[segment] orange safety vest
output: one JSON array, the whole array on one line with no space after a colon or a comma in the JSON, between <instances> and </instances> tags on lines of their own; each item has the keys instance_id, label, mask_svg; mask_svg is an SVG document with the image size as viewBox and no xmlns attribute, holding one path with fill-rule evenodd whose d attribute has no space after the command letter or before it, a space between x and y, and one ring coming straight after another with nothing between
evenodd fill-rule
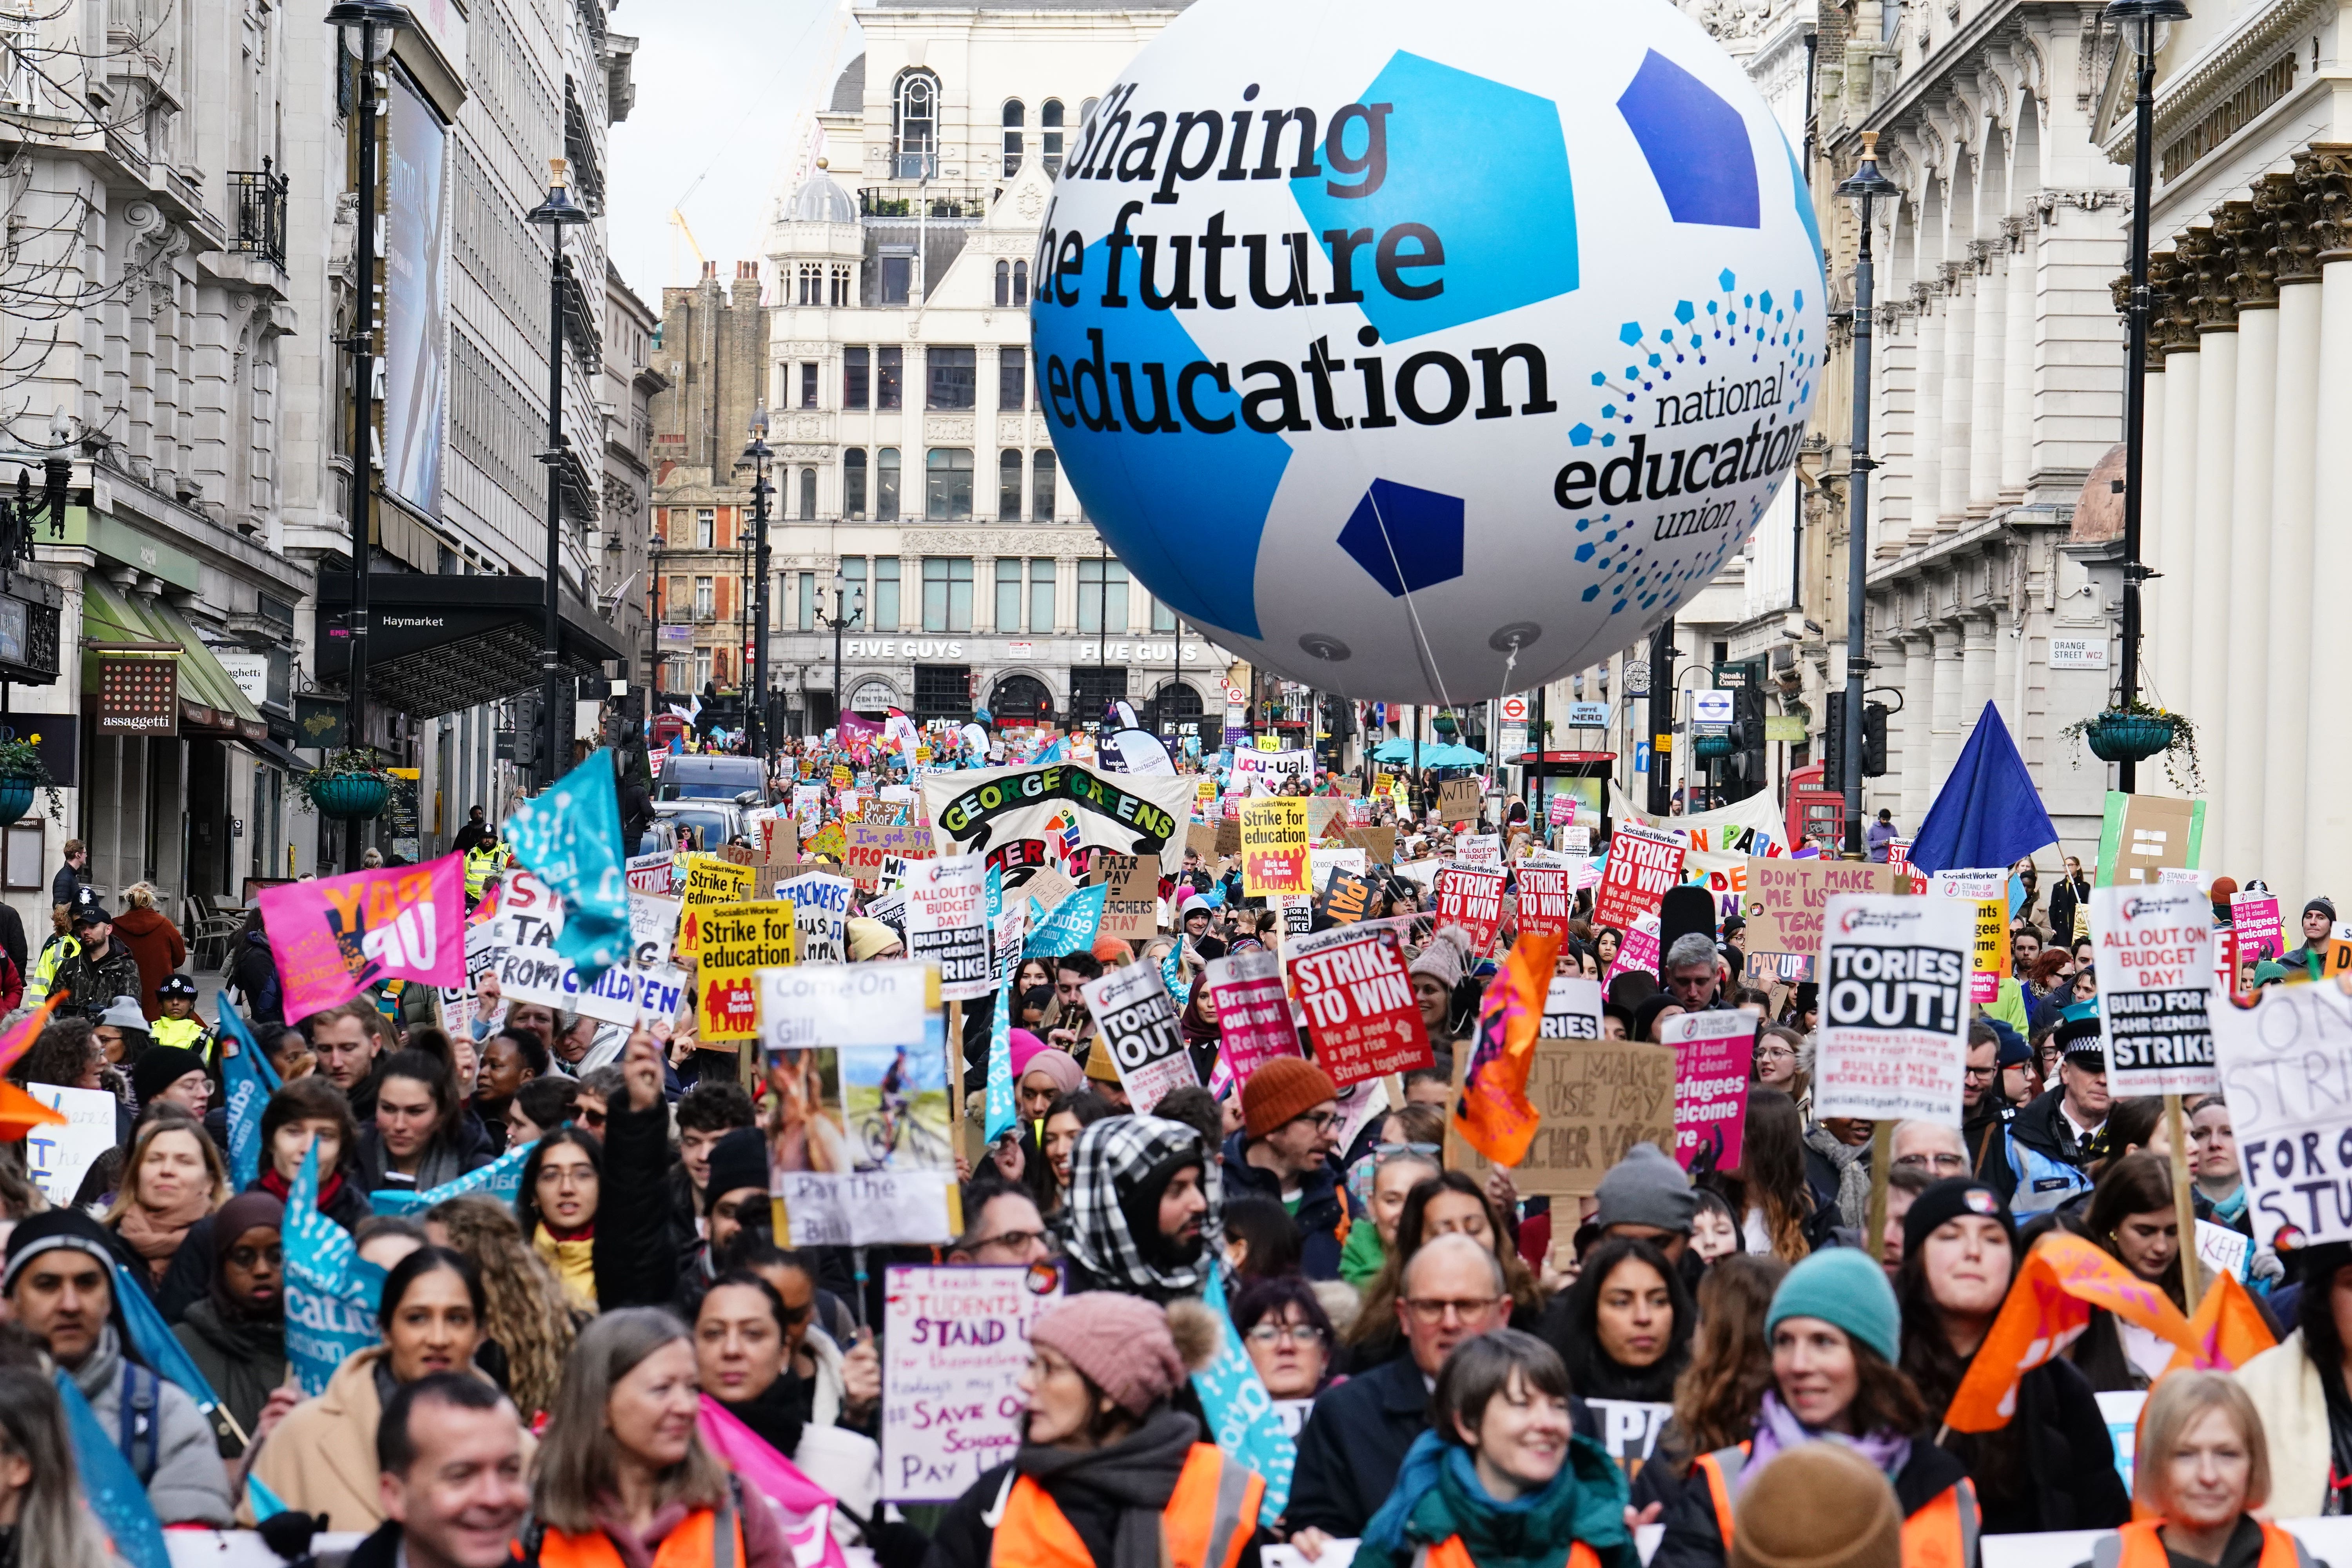
<instances>
[{"instance_id":1,"label":"orange safety vest","mask_svg":"<svg viewBox=\"0 0 2352 1568\"><path fill-rule=\"evenodd\" d=\"M699 1509L689 1514L663 1540L653 1559L654 1568L743 1568L746 1559L740 1520L731 1500L719 1510ZM520 1542L515 1548L516 1558L529 1565L535 1558L537 1568L625 1568L619 1550L601 1529L574 1535L549 1529L539 1541L535 1554L527 1554ZM726 1529L719 1528L722 1512Z\"/></svg>"},{"instance_id":2,"label":"orange safety vest","mask_svg":"<svg viewBox=\"0 0 2352 1568\"><path fill-rule=\"evenodd\" d=\"M1477 1568L1476 1563L1458 1535L1433 1545L1422 1548L1415 1557L1413 1568ZM1600 1560L1596 1552L1585 1542L1574 1541L1571 1545L1564 1568L1600 1568Z\"/></svg>"},{"instance_id":3,"label":"orange safety vest","mask_svg":"<svg viewBox=\"0 0 2352 1568\"><path fill-rule=\"evenodd\" d=\"M1971 1481L1964 1478L1913 1511L1901 1527L1901 1545L1903 1568L1976 1568L1980 1520ZM1700 1457L1696 1465L1706 1477L1727 1559L1734 1538L1734 1500L1750 1446L1745 1443Z\"/></svg>"},{"instance_id":4,"label":"orange safety vest","mask_svg":"<svg viewBox=\"0 0 2352 1568\"><path fill-rule=\"evenodd\" d=\"M1212 1444L1193 1444L1161 1517L1168 1568L1237 1568L1258 1521L1265 1483L1254 1472L1228 1459ZM1091 1553L1048 1492L1030 1478L1013 1472L983 1521L994 1530L990 1562L1006 1568L1094 1568Z\"/></svg>"},{"instance_id":5,"label":"orange safety vest","mask_svg":"<svg viewBox=\"0 0 2352 1568\"><path fill-rule=\"evenodd\" d=\"M2165 1521L2152 1518L2126 1524L2095 1544L2092 1559L2093 1568L2168 1568L2169 1560L2158 1531ZM2268 1521L2258 1521L2264 1539L2257 1568L2311 1568L2312 1561L2296 1536Z\"/></svg>"}]
</instances>

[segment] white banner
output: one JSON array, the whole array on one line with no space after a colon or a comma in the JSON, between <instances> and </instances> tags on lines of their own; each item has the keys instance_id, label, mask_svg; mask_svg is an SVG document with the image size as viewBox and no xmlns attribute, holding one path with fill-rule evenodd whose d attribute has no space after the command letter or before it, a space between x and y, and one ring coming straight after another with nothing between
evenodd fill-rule
<instances>
[{"instance_id":1,"label":"white banner","mask_svg":"<svg viewBox=\"0 0 2352 1568\"><path fill-rule=\"evenodd\" d=\"M1769 789L1712 812L1655 818L1639 809L1612 782L1610 790L1612 821L1614 827L1631 823L1669 835L1685 847L1685 880L1704 883L1717 898L1719 915L1738 912L1738 900L1745 891L1746 861L1748 856L1786 856L1790 849L1785 818Z\"/></svg>"},{"instance_id":2,"label":"white banner","mask_svg":"<svg viewBox=\"0 0 2352 1568\"><path fill-rule=\"evenodd\" d=\"M1957 900L1840 894L1827 900L1821 966L1821 1017L1813 1107L1816 1118L1922 1119L1958 1128L1960 1124L1969 1007L1968 984L1974 934L1974 905Z\"/></svg>"}]
</instances>

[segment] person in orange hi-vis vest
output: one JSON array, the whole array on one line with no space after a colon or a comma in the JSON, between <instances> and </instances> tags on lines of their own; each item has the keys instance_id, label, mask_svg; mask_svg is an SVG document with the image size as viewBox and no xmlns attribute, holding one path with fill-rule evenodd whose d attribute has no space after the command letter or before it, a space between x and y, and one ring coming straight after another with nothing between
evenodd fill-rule
<instances>
[{"instance_id":1,"label":"person in orange hi-vis vest","mask_svg":"<svg viewBox=\"0 0 2352 1568\"><path fill-rule=\"evenodd\" d=\"M700 1440L698 1362L688 1328L663 1308L629 1308L606 1311L583 1331L568 1358L539 1455L530 1516L516 1552L524 1568L623 1568L633 1563L656 1568L793 1568L793 1557L774 1510L758 1493L746 1493Z\"/></svg>"},{"instance_id":2,"label":"person in orange hi-vis vest","mask_svg":"<svg viewBox=\"0 0 2352 1568\"><path fill-rule=\"evenodd\" d=\"M2171 1568L2187 1561L2226 1568L2313 1568L2314 1560L2292 1533L2253 1513L2270 1501L2270 1455L2264 1426L2249 1394L2228 1373L2183 1371L2168 1374L2155 1385L2141 1416L2133 1484L2138 1519L2097 1542L2087 1568Z\"/></svg>"},{"instance_id":3,"label":"person in orange hi-vis vest","mask_svg":"<svg viewBox=\"0 0 2352 1568\"><path fill-rule=\"evenodd\" d=\"M1265 1490L1263 1479L1203 1440L1199 1421L1170 1405L1190 1373L1213 1358L1223 1325L1197 1301L1177 1300L1164 1309L1131 1295L1098 1290L1072 1298L1041 1314L1030 1331L1031 1361L1019 1383L1026 1402L1022 1444L1011 1460L986 1470L947 1511L933 1539L926 1568L1123 1568L1139 1563L1181 1568L1255 1568L1265 1535L1257 1524Z\"/></svg>"},{"instance_id":4,"label":"person in orange hi-vis vest","mask_svg":"<svg viewBox=\"0 0 2352 1568\"><path fill-rule=\"evenodd\" d=\"M1649 1568L1723 1568L1748 1516L1746 1484L1777 1456L1810 1443L1832 1440L1868 1459L1886 1479L1900 1511L1903 1568L1974 1568L1979 1521L1974 1489L1958 1458L1931 1442L1922 1396L1899 1364L1899 1315L1882 1265L1863 1250L1840 1248L1814 1253L1788 1272L1765 1319L1772 1376L1749 1441L1699 1457L1690 1484L1666 1513L1665 1531Z\"/></svg>"},{"instance_id":5,"label":"person in orange hi-vis vest","mask_svg":"<svg viewBox=\"0 0 2352 1568\"><path fill-rule=\"evenodd\" d=\"M1573 1431L1568 1373L1556 1350L1529 1333L1503 1328L1463 1342L1446 1359L1433 1392L1430 1429L1415 1439L1388 1500L1366 1527L1353 1561L1361 1568L1638 1568L1623 1472L1600 1442Z\"/></svg>"}]
</instances>

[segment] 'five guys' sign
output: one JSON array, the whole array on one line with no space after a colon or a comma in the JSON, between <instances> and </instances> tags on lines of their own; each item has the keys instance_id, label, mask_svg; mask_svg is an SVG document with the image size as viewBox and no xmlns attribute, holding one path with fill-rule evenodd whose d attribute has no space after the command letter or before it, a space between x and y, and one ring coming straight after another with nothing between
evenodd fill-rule
<instances>
[{"instance_id":1,"label":"'five guys' sign","mask_svg":"<svg viewBox=\"0 0 2352 1568\"><path fill-rule=\"evenodd\" d=\"M2142 883L2095 888L2091 899L2091 927L2097 956L2102 1030L2109 1089L2117 1097L2212 1092L2220 1088L2208 1010L2214 972L2210 905L2193 885Z\"/></svg>"},{"instance_id":2,"label":"'five guys' sign","mask_svg":"<svg viewBox=\"0 0 2352 1568\"><path fill-rule=\"evenodd\" d=\"M1958 1128L1961 1121L1969 968L1974 939L1974 907L1965 900L1874 895L1839 895L1830 898L1824 920L1814 1112L1818 1118L1922 1119Z\"/></svg>"}]
</instances>

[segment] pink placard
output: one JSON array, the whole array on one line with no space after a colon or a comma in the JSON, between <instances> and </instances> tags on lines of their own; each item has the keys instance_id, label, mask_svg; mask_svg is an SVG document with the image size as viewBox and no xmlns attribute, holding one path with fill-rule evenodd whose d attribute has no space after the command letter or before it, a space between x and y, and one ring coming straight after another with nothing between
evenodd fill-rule
<instances>
[{"instance_id":1,"label":"pink placard","mask_svg":"<svg viewBox=\"0 0 2352 1568\"><path fill-rule=\"evenodd\" d=\"M2231 899L2232 928L2240 958L2258 963L2277 959L2288 950L2280 903L2275 896L2238 894Z\"/></svg>"},{"instance_id":2,"label":"pink placard","mask_svg":"<svg viewBox=\"0 0 2352 1568\"><path fill-rule=\"evenodd\" d=\"M1659 964L1662 921L1659 914L1653 912L1642 916L1625 930L1617 953L1603 981L1604 985L1622 972L1644 972L1655 977Z\"/></svg>"},{"instance_id":3,"label":"pink placard","mask_svg":"<svg viewBox=\"0 0 2352 1568\"><path fill-rule=\"evenodd\" d=\"M1664 1026L1664 1042L1676 1050L1675 1117L1676 1158L1687 1172L1736 1170L1742 1157L1745 1113L1757 1021L1751 1014L1737 1010L1711 1010L1668 1018Z\"/></svg>"},{"instance_id":4,"label":"pink placard","mask_svg":"<svg viewBox=\"0 0 2352 1568\"><path fill-rule=\"evenodd\" d=\"M1206 968L1209 993L1216 1008L1220 1037L1221 1068L1244 1086L1260 1065L1275 1057L1301 1054L1276 956L1264 949L1253 949L1211 962Z\"/></svg>"},{"instance_id":5,"label":"pink placard","mask_svg":"<svg viewBox=\"0 0 2352 1568\"><path fill-rule=\"evenodd\" d=\"M464 931L466 921L462 858L453 855L415 866L382 868L263 889L257 895L265 927L283 984L285 1016L293 1021L352 1000L379 980L394 979L452 986L465 982Z\"/></svg>"}]
</instances>

